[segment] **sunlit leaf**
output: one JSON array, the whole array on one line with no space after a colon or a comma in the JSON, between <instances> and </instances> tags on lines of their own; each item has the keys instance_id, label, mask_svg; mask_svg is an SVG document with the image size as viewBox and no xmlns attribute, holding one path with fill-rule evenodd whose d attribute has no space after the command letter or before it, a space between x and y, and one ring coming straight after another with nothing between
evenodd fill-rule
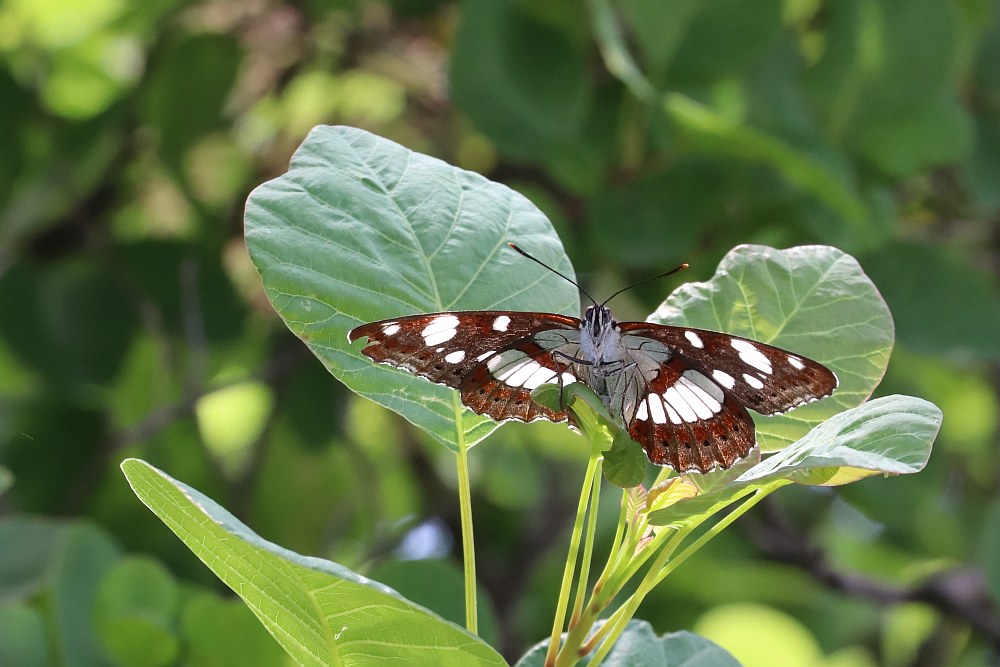
<instances>
[{"instance_id":1,"label":"sunlit leaf","mask_svg":"<svg viewBox=\"0 0 1000 667\"><path fill-rule=\"evenodd\" d=\"M724 649L705 638L690 632L674 632L657 637L650 623L640 620L631 620L602 664L611 667L741 667L739 663ZM548 639L534 646L516 663L514 667L543 667L548 646ZM589 657L584 657L577 665L582 667L590 663Z\"/></svg>"},{"instance_id":2,"label":"sunlit leaf","mask_svg":"<svg viewBox=\"0 0 1000 667\"><path fill-rule=\"evenodd\" d=\"M360 130L343 127L316 127L296 153L288 173L257 188L249 198L246 215L246 241L271 303L294 333L301 337L333 374L353 390L401 414L450 448L463 438L468 445L478 442L496 427L495 423L464 408L456 391L386 366L376 366L360 354L361 344L347 345L347 331L362 323L422 312L480 309L541 310L579 315L577 288L507 248L510 240L570 276L573 271L550 222L530 201L506 187Z\"/></svg>"},{"instance_id":3,"label":"sunlit leaf","mask_svg":"<svg viewBox=\"0 0 1000 667\"><path fill-rule=\"evenodd\" d=\"M354 573L340 565L324 560L300 555L263 540L215 502L142 461L129 458L121 466L135 493L196 555L242 598L271 634L296 661L304 665L366 665L396 660L408 664L430 664L459 667L469 665L506 665L502 658L482 640L427 610L408 601L393 590Z\"/></svg>"},{"instance_id":4,"label":"sunlit leaf","mask_svg":"<svg viewBox=\"0 0 1000 667\"><path fill-rule=\"evenodd\" d=\"M910 474L922 470L930 454L933 441L941 425L942 413L933 403L915 397L895 395L876 399L835 416L818 426L796 443L773 455L739 477L736 482L755 482L784 478L803 484L835 486L874 474Z\"/></svg>"},{"instance_id":5,"label":"sunlit leaf","mask_svg":"<svg viewBox=\"0 0 1000 667\"><path fill-rule=\"evenodd\" d=\"M703 489L702 494L650 513L650 523L654 525L681 525L690 520L713 513L740 498L765 487L769 489L791 482L809 485L833 486L847 483L875 474L907 474L917 472L925 466L941 421L941 412L933 403L909 396L891 396L874 400L835 416L815 428L799 441L747 469L746 463L729 470L691 478L703 480L714 477L715 483Z\"/></svg>"},{"instance_id":6,"label":"sunlit leaf","mask_svg":"<svg viewBox=\"0 0 1000 667\"><path fill-rule=\"evenodd\" d=\"M893 344L893 325L891 316L878 291L852 256L829 246L804 246L783 250L747 245L735 248L723 258L713 278L709 282L683 284L650 316L650 321L709 329L744 336L780 347L823 363L837 374L840 385L831 397L796 409L786 415L756 418L758 440L764 450L780 449L805 434L812 427L836 413L858 405L869 396L884 374Z\"/></svg>"}]
</instances>

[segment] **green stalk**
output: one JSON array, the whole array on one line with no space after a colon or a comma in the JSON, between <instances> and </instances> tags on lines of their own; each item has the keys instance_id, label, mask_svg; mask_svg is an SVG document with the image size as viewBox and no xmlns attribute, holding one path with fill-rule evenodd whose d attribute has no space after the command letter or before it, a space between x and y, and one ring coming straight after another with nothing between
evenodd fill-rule
<instances>
[{"instance_id":1,"label":"green stalk","mask_svg":"<svg viewBox=\"0 0 1000 667\"><path fill-rule=\"evenodd\" d=\"M469 477L468 452L463 431L460 426L456 428L457 440L457 474L459 493L465 589L466 627L472 634L478 634L477 586L474 535L471 500L471 486ZM454 398L456 414L459 418L460 405L457 398ZM460 418L456 422L462 424Z\"/></svg>"},{"instance_id":2,"label":"green stalk","mask_svg":"<svg viewBox=\"0 0 1000 667\"><path fill-rule=\"evenodd\" d=\"M579 575L577 579L577 590L574 603L574 608L570 620L571 626L580 620L586 590L590 577L590 572L594 543L596 536L597 510L599 501L602 477L598 474L594 477L592 487L589 512L583 556Z\"/></svg>"},{"instance_id":3,"label":"green stalk","mask_svg":"<svg viewBox=\"0 0 1000 667\"><path fill-rule=\"evenodd\" d=\"M565 622L569 596L579 552L580 542L585 518L590 499L595 477L600 473L602 456L598 452L592 454L589 459L575 520L573 525L568 553L553 623L553 628L544 664L548 667L554 666L559 649L561 635Z\"/></svg>"},{"instance_id":4,"label":"green stalk","mask_svg":"<svg viewBox=\"0 0 1000 667\"><path fill-rule=\"evenodd\" d=\"M729 514L713 526L674 558L669 558L681 541L691 530L678 531L660 553L632 596L614 613L606 626L613 623L614 627L609 632L605 640L595 653L590 663L590 667L598 667L616 642L643 600L650 591L689 557L750 509L781 484L768 489L760 489Z\"/></svg>"}]
</instances>

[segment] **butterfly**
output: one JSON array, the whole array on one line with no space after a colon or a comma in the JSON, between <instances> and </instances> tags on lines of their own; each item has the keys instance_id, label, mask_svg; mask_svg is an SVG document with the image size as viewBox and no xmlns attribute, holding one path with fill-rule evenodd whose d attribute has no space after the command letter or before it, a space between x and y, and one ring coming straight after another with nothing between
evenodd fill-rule
<instances>
[{"instance_id":1,"label":"butterfly","mask_svg":"<svg viewBox=\"0 0 1000 667\"><path fill-rule=\"evenodd\" d=\"M554 313L491 310L443 312L406 316L364 324L348 332L349 342L367 337L363 355L459 391L464 404L474 412L498 421L571 420L567 410L547 407L531 400L531 390L546 384L566 386L579 381L590 387L644 450L650 462L682 472L729 468L752 451L756 444L755 426L747 408L764 415L779 414L829 395L839 386L837 376L823 365L804 356L746 338L697 328L640 322L617 322L605 302L587 307L582 319ZM508 244L523 255L541 264L514 244Z\"/></svg>"}]
</instances>

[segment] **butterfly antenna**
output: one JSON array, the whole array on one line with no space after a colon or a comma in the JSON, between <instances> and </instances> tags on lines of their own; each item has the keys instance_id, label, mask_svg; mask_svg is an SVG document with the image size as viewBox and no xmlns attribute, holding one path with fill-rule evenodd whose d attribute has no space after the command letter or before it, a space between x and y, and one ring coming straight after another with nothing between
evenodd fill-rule
<instances>
[{"instance_id":1,"label":"butterfly antenna","mask_svg":"<svg viewBox=\"0 0 1000 667\"><path fill-rule=\"evenodd\" d=\"M559 276L575 286L596 306L597 302L580 284L531 255L512 242L508 242L508 246L523 256L531 260Z\"/></svg>"},{"instance_id":2,"label":"butterfly antenna","mask_svg":"<svg viewBox=\"0 0 1000 667\"><path fill-rule=\"evenodd\" d=\"M601 305L603 306L616 296L630 289L671 275L689 267L688 263L683 263L671 270L643 280L623 288L614 293L606 299L604 301Z\"/></svg>"}]
</instances>

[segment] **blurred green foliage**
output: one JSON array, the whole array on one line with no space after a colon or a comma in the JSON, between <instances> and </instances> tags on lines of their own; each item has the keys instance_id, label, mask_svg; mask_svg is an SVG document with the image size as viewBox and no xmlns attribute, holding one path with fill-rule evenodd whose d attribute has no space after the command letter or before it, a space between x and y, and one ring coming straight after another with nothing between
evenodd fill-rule
<instances>
[{"instance_id":1,"label":"blurred green foliage","mask_svg":"<svg viewBox=\"0 0 1000 667\"><path fill-rule=\"evenodd\" d=\"M373 403L350 397L271 313L242 241L242 207L251 188L284 170L292 150L315 123L357 125L519 189L552 218L588 291L599 295L687 260L690 280L707 279L724 253L739 243L837 245L857 258L882 291L895 317L897 346L879 394L904 393L930 398L945 410L942 434L926 472L908 478L867 480L838 490L788 489L684 565L639 611L658 633L693 628L722 643L747 664L884 665L988 665L997 660L1000 584L997 418L1000 348L998 225L1000 198L1000 6L996 0L682 0L550 0L214 2L91 0L8 0L0 8L0 491L0 617L0 664L277 664L283 654L252 617L133 496L117 468L123 457L140 456L216 499L268 540L366 572L390 571L397 582L429 570L407 558L430 554L454 567L458 522L451 454ZM564 426L507 426L471 453L479 572L510 659L546 634L586 448ZM670 288L652 283L616 300L618 317L641 320ZM442 576L440 589L413 587L417 601L445 611L458 583ZM406 537L432 517L446 528L427 549L414 549ZM863 590L817 573L816 563L880 586ZM888 595L917 591L930 580L932 595ZM800 543L820 556L795 558ZM755 632L737 634L733 618Z\"/></svg>"}]
</instances>

